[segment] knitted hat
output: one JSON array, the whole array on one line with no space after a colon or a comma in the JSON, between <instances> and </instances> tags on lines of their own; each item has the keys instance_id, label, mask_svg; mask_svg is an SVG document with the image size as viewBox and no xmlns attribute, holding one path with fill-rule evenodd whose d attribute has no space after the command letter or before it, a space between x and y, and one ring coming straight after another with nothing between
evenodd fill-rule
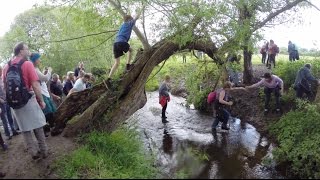
<instances>
[{"instance_id":1,"label":"knitted hat","mask_svg":"<svg viewBox=\"0 0 320 180\"><path fill-rule=\"evenodd\" d=\"M38 53L32 53L30 57L30 61L34 63L35 63L35 61L39 59L41 55Z\"/></svg>"}]
</instances>

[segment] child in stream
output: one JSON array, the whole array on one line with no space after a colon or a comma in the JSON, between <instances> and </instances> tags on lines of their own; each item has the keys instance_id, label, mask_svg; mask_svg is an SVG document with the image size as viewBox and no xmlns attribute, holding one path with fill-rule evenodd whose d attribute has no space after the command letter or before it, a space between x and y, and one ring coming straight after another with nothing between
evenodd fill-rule
<instances>
[{"instance_id":1,"label":"child in stream","mask_svg":"<svg viewBox=\"0 0 320 180\"><path fill-rule=\"evenodd\" d=\"M229 101L229 90L230 90L232 85L230 81L229 83L228 81L224 83L223 88L222 90L218 92L217 97L214 103L214 107L216 111L216 117L212 125L212 130L216 130L216 128L220 121L223 122L221 129L225 130L229 130L229 127L227 127L228 120L230 116L230 114L225 107L226 105L230 106L234 105L232 101Z\"/></svg>"},{"instance_id":2,"label":"child in stream","mask_svg":"<svg viewBox=\"0 0 320 180\"><path fill-rule=\"evenodd\" d=\"M167 107L168 102L170 101L170 97L169 93L170 89L170 76L166 75L165 78L165 79L160 86L159 91L159 104L161 104L162 108L162 121L163 123L167 123L169 121L165 120L168 118L165 115Z\"/></svg>"}]
</instances>

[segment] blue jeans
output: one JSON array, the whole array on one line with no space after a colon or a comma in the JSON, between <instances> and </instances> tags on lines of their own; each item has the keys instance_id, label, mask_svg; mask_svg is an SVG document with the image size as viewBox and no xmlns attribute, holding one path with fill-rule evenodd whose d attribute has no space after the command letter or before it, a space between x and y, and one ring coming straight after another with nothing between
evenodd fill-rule
<instances>
[{"instance_id":1,"label":"blue jeans","mask_svg":"<svg viewBox=\"0 0 320 180\"><path fill-rule=\"evenodd\" d=\"M223 123L222 126L226 127L227 125L228 120L230 116L230 113L224 108L220 108L222 109L217 110L217 115L212 125L212 128L216 128L220 121Z\"/></svg>"},{"instance_id":2,"label":"blue jeans","mask_svg":"<svg viewBox=\"0 0 320 180\"><path fill-rule=\"evenodd\" d=\"M10 136L10 133L9 126L6 114L7 114L6 109L6 105L4 104L0 104L1 112L0 116L1 118L5 133L6 136Z\"/></svg>"}]
</instances>

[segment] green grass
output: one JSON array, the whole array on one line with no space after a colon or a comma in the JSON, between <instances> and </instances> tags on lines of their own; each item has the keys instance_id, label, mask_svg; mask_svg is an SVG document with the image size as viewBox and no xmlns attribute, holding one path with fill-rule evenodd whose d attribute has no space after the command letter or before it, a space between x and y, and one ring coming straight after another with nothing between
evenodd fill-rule
<instances>
[{"instance_id":1,"label":"green grass","mask_svg":"<svg viewBox=\"0 0 320 180\"><path fill-rule=\"evenodd\" d=\"M157 173L156 169L152 165L154 161L153 158L145 154L141 148L143 147L141 143L138 139L137 133L132 130L120 129L110 134L95 132L85 135L83 139L84 145L79 148L65 157L63 157L57 161L56 165L58 174L59 174L60 178L131 178L155 178Z\"/></svg>"}]
</instances>

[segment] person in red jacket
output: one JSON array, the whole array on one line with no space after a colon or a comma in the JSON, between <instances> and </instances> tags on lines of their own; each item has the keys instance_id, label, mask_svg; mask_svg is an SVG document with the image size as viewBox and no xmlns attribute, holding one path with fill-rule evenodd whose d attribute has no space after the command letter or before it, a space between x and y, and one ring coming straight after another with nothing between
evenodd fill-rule
<instances>
[{"instance_id":1,"label":"person in red jacket","mask_svg":"<svg viewBox=\"0 0 320 180\"><path fill-rule=\"evenodd\" d=\"M170 76L166 75L165 78L165 79L160 86L159 91L159 104L161 104L162 108L162 121L163 123L167 123L169 121L165 120L168 118L165 116L167 105L167 104L170 100L170 94L169 96L170 86Z\"/></svg>"}]
</instances>

